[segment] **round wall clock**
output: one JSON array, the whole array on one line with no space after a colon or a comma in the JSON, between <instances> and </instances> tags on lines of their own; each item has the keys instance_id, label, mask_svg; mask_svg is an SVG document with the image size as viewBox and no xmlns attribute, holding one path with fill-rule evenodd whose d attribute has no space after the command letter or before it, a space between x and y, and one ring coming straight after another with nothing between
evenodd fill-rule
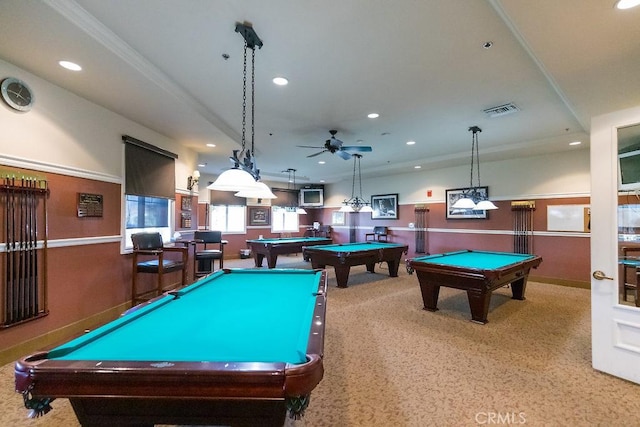
<instances>
[{"instance_id":1,"label":"round wall clock","mask_svg":"<svg viewBox=\"0 0 640 427\"><path fill-rule=\"evenodd\" d=\"M34 95L30 88L22 81L16 78L10 77L4 79L0 85L0 91L3 101L12 108L16 110L25 112L30 110L34 102Z\"/></svg>"}]
</instances>

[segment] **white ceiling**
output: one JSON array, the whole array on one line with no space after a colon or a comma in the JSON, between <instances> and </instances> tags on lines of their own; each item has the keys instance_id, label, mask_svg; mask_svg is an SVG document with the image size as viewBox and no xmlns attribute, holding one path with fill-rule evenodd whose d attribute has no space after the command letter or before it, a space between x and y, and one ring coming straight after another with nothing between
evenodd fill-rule
<instances>
[{"instance_id":1,"label":"white ceiling","mask_svg":"<svg viewBox=\"0 0 640 427\"><path fill-rule=\"evenodd\" d=\"M591 116L640 105L640 8L624 11L613 9L613 0L203 0L1 0L0 9L0 58L16 65L198 151L203 173L217 174L231 165L227 157L241 145L243 37L234 31L236 22L250 22L265 45L255 52L256 70L255 149L264 180L286 180L284 170L295 167L297 182L335 182L352 176L353 163L328 153L308 159L316 151L296 145L323 145L333 128L345 145L370 145L374 150L361 158L363 176L412 171L417 164L424 169L469 162L471 135L467 129L475 124L484 130L479 136L481 161L525 156L574 149L567 144L577 139L587 146ZM482 110L513 101L521 111L491 119ZM71 73L56 65L63 58L83 65L81 73ZM270 82L276 76L286 76L291 83L284 88ZM371 111L381 114L377 120L366 118ZM488 41L494 44L489 50L482 46Z\"/></svg>"}]
</instances>

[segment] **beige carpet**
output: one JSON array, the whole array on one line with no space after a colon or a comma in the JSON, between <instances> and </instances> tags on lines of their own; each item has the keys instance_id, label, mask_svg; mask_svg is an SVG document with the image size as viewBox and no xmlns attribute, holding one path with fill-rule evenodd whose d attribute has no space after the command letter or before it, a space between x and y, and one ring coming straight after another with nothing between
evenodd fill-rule
<instances>
[{"instance_id":1,"label":"beige carpet","mask_svg":"<svg viewBox=\"0 0 640 427\"><path fill-rule=\"evenodd\" d=\"M364 267L353 268L347 289L336 289L334 272L329 268L329 288L325 353L325 377L312 394L311 403L304 420L289 424L297 426L364 427L516 425L539 426L640 426L640 386L594 371L591 366L589 291L533 282L528 283L526 301L510 300L510 289L503 288L494 293L487 325L472 324L465 292L444 288L440 291L439 312L423 311L417 278L407 274L402 265L399 278L389 278L385 267L376 266L377 274L367 273ZM28 421L20 396L13 392L13 368L12 364L0 368L0 426L36 426L69 427L78 425L68 402L60 398L53 403L54 410L42 418ZM278 267L311 268L296 256L279 257ZM226 263L225 267L252 266L252 260L237 260Z\"/></svg>"}]
</instances>

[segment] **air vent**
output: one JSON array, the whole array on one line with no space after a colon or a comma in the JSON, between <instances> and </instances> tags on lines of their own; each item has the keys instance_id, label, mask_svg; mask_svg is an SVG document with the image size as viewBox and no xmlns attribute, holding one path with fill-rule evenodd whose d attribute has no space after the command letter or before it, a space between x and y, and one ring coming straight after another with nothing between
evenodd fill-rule
<instances>
[{"instance_id":1,"label":"air vent","mask_svg":"<svg viewBox=\"0 0 640 427\"><path fill-rule=\"evenodd\" d=\"M516 105L512 103L506 104L490 108L483 110L485 114L492 118L514 113L519 111L519 109Z\"/></svg>"}]
</instances>

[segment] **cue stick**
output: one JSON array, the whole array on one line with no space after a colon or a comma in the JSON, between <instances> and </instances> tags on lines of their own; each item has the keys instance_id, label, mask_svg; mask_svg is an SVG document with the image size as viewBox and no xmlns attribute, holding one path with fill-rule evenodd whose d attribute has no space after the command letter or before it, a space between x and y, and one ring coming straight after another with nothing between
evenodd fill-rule
<instances>
[{"instance_id":1,"label":"cue stick","mask_svg":"<svg viewBox=\"0 0 640 427\"><path fill-rule=\"evenodd\" d=\"M7 302L7 307L9 323L15 323L15 314L14 307L15 299L14 295L16 291L16 262L15 245L16 235L15 194L15 176L12 176L11 181L8 180L9 190L8 192L9 196L9 217L10 231L8 232L9 250L10 267L9 290L9 296Z\"/></svg>"},{"instance_id":2,"label":"cue stick","mask_svg":"<svg viewBox=\"0 0 640 427\"><path fill-rule=\"evenodd\" d=\"M19 283L17 305L17 312L18 320L24 320L24 303L26 283L26 273L25 275L26 267L25 251L26 229L26 208L25 204L26 200L26 193L24 187L24 177L22 177L21 182L19 196L19 203L20 209L19 213L20 217L20 226L19 231L20 235L19 248Z\"/></svg>"},{"instance_id":3,"label":"cue stick","mask_svg":"<svg viewBox=\"0 0 640 427\"><path fill-rule=\"evenodd\" d=\"M28 268L27 272L28 278L27 283L26 302L27 300L26 309L27 313L26 314L29 318L33 316L33 303L32 299L33 291L33 239L32 231L33 225L33 201L34 195L32 187L32 179L28 177L27 182L27 227L27 259Z\"/></svg>"},{"instance_id":4,"label":"cue stick","mask_svg":"<svg viewBox=\"0 0 640 427\"><path fill-rule=\"evenodd\" d=\"M2 179L6 188L5 195L5 219L6 241L6 269L5 274L6 276L5 295L3 311L3 323L9 323L10 302L12 297L11 292L12 274L11 243L10 232L11 234L10 213L10 200L9 175L8 175Z\"/></svg>"},{"instance_id":5,"label":"cue stick","mask_svg":"<svg viewBox=\"0 0 640 427\"><path fill-rule=\"evenodd\" d=\"M32 253L33 259L33 283L34 283L32 291L32 312L35 317L38 313L37 308L37 292L39 284L38 281L38 247L37 224L37 210L38 206L37 187L37 182L35 178L32 180L33 196L32 200L33 204L33 213L32 211L33 219L32 225L33 245L33 249Z\"/></svg>"}]
</instances>

